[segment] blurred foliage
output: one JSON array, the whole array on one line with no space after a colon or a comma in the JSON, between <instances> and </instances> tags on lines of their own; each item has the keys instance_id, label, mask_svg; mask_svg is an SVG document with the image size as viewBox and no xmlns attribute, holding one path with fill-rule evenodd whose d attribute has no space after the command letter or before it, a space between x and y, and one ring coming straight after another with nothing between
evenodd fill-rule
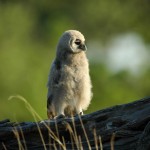
<instances>
[{"instance_id":1,"label":"blurred foliage","mask_svg":"<svg viewBox=\"0 0 150 150\"><path fill-rule=\"evenodd\" d=\"M55 47L59 37L65 30L72 29L76 29L82 32L85 36L88 44L91 39L105 43L116 35L128 32L135 32L141 35L146 43L150 43L150 34L149 30L150 20L149 14L150 14L150 0L125 0L127 1L115 0L110 1L108 0L82 1L76 0L77 1L63 0L65 1L54 0L56 1L48 0L39 1L35 0L0 0L0 66L1 70L0 77L0 111L1 109L0 119L10 118L11 119L20 121L27 120L33 120L32 116L21 101L14 99L8 101L9 96L16 95L21 95L26 98L29 102L42 117L46 119L46 98L47 90L46 85L50 64L55 55ZM95 64L91 62L90 68L93 85L93 91L94 95L93 100L87 112L91 112L99 109L117 104L119 104L138 99L149 95L150 83L150 70L147 70L142 76L136 77L131 76L127 71L124 71L113 74L102 64Z\"/></svg>"}]
</instances>

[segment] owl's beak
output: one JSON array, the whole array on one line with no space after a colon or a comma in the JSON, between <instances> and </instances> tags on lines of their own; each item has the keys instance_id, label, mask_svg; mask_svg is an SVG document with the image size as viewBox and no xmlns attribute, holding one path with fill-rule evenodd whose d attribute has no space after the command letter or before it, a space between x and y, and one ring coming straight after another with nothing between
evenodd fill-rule
<instances>
[{"instance_id":1,"label":"owl's beak","mask_svg":"<svg viewBox=\"0 0 150 150\"><path fill-rule=\"evenodd\" d=\"M86 51L87 49L86 45L84 44L80 44L79 46L79 50L80 48L81 50Z\"/></svg>"}]
</instances>

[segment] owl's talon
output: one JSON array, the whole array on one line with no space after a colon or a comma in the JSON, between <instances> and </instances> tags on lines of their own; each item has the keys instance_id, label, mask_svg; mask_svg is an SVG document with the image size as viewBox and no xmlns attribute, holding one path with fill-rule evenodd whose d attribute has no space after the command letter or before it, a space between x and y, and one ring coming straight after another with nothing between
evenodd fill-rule
<instances>
[{"instance_id":1,"label":"owl's talon","mask_svg":"<svg viewBox=\"0 0 150 150\"><path fill-rule=\"evenodd\" d=\"M65 115L61 114L53 118L56 119L60 119L65 118Z\"/></svg>"},{"instance_id":2,"label":"owl's talon","mask_svg":"<svg viewBox=\"0 0 150 150\"><path fill-rule=\"evenodd\" d=\"M74 117L82 116L83 114L83 112L81 112L79 113L74 115Z\"/></svg>"},{"instance_id":3,"label":"owl's talon","mask_svg":"<svg viewBox=\"0 0 150 150\"><path fill-rule=\"evenodd\" d=\"M84 115L83 112L83 111L78 114L80 115Z\"/></svg>"}]
</instances>

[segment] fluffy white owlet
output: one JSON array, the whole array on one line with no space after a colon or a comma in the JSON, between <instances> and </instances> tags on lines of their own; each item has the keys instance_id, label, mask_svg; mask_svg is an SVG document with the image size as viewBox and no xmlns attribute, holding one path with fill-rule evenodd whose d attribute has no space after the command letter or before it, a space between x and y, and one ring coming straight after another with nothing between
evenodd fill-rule
<instances>
[{"instance_id":1,"label":"fluffy white owlet","mask_svg":"<svg viewBox=\"0 0 150 150\"><path fill-rule=\"evenodd\" d=\"M87 50L84 37L79 31L73 30L69 30L65 32L64 32L62 36L61 36L57 46L56 57L53 62L50 70L47 87L48 85L47 106L47 114L49 119L53 118L60 115L71 116L71 115L82 114L84 109L85 110L86 110L90 103L92 95L91 88L91 82L89 74L89 66L85 51Z\"/></svg>"}]
</instances>

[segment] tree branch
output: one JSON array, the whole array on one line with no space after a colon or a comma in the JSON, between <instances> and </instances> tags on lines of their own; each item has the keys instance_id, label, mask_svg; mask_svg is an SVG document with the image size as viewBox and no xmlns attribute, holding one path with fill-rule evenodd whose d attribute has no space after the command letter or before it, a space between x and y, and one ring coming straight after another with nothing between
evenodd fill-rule
<instances>
[{"instance_id":1,"label":"tree branch","mask_svg":"<svg viewBox=\"0 0 150 150\"><path fill-rule=\"evenodd\" d=\"M149 150L150 148L150 97L149 97L134 102L122 105L118 105L113 107L97 111L87 115L72 117L74 118L62 118L54 120L45 120L41 122L23 122L19 123L11 122L7 119L0 122L0 149L8 149L12 150L17 149L46 149L65 149L69 150L74 149L99 149L108 150L112 149L119 150Z\"/></svg>"}]
</instances>

